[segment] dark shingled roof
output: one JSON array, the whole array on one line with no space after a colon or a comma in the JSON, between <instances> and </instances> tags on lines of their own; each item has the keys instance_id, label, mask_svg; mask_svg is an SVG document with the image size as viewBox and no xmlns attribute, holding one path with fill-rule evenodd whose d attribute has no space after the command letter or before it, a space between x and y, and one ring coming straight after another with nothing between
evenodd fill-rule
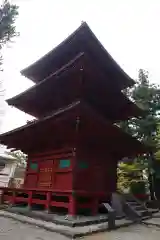
<instances>
[{"instance_id":1,"label":"dark shingled roof","mask_svg":"<svg viewBox=\"0 0 160 240\"><path fill-rule=\"evenodd\" d=\"M77 56L55 72L42 81L33 86L24 92L12 98L7 100L8 104L16 107L25 112L38 118L50 114L50 110L51 111L69 104L77 99L81 98L86 101L92 105L103 115L107 118L113 121L117 121L124 120L130 117L137 117L145 113L140 109L132 102L120 91L116 89L114 80L113 82L105 76L92 60L88 54L84 53L79 53ZM79 90L82 88L80 80L82 77L83 85L83 91Z\"/></svg>"},{"instance_id":2,"label":"dark shingled roof","mask_svg":"<svg viewBox=\"0 0 160 240\"><path fill-rule=\"evenodd\" d=\"M105 49L100 42L96 37L87 24L87 23L83 22L81 26L60 44L44 56L34 63L21 71L22 75L26 76L36 83L41 81L52 73L56 71L60 68L67 62L68 62L81 52L87 52L92 58L94 62L95 60L100 67L102 71L104 71L106 75L110 77L113 81L117 79L120 90L133 85L134 81L126 74Z\"/></svg>"},{"instance_id":3,"label":"dark shingled roof","mask_svg":"<svg viewBox=\"0 0 160 240\"><path fill-rule=\"evenodd\" d=\"M60 140L65 143L68 142L74 142L76 134L76 122L77 116L80 116L80 120L81 124L79 130L80 138L83 144L95 144L107 149L112 149L121 155L120 156L122 157L135 155L147 152L149 149L133 137L128 134L124 132L118 127L112 124L108 121L96 113L90 106L83 102L78 101L68 106L53 113L49 116L26 125L6 133L0 135L0 143L8 146L14 148L19 148L27 153L27 149L31 147L35 149L37 143L51 143L53 144Z\"/></svg>"}]
</instances>

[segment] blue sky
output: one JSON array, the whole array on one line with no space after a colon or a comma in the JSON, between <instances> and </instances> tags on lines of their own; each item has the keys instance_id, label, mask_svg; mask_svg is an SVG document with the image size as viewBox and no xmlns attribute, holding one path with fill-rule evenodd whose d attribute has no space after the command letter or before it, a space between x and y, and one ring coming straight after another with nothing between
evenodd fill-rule
<instances>
[{"instance_id":1,"label":"blue sky","mask_svg":"<svg viewBox=\"0 0 160 240\"><path fill-rule=\"evenodd\" d=\"M11 97L19 93L32 85L30 81L20 75L20 70L27 66L49 51L63 40L81 24L81 21L86 21L107 50L120 65L132 78L137 78L138 68L143 68L149 71L152 82L160 83L160 69L159 65L160 47L160 0L82 0L80 1L70 0L13 0L11 2L19 5L19 16L16 22L17 29L20 33L20 37L14 40L14 43L7 45L3 51L4 61L4 71L0 74L3 81L3 86L5 90L5 98ZM1 132L7 131L26 123L26 120L31 118L29 116L13 108L9 107L3 102L0 106L5 113L2 119Z\"/></svg>"}]
</instances>

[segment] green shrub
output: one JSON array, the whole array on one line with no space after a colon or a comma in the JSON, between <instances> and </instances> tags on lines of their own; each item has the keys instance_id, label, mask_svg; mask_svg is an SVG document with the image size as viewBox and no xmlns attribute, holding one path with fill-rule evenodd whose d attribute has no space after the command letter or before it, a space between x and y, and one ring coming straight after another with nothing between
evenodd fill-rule
<instances>
[{"instance_id":1,"label":"green shrub","mask_svg":"<svg viewBox=\"0 0 160 240\"><path fill-rule=\"evenodd\" d=\"M141 180L142 181L132 181L130 185L130 192L135 195L140 194L141 195L142 194L146 194L146 186L145 182Z\"/></svg>"}]
</instances>

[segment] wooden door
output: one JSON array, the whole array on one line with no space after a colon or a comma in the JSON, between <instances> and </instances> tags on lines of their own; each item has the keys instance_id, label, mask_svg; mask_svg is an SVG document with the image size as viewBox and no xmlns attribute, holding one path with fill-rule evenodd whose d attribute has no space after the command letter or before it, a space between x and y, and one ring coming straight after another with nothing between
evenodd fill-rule
<instances>
[{"instance_id":1,"label":"wooden door","mask_svg":"<svg viewBox=\"0 0 160 240\"><path fill-rule=\"evenodd\" d=\"M39 166L39 170L38 187L40 188L44 188L42 189L49 188L53 188L53 183L54 185L53 180L54 180L53 176L54 162L53 160L52 160L45 160L41 162Z\"/></svg>"}]
</instances>

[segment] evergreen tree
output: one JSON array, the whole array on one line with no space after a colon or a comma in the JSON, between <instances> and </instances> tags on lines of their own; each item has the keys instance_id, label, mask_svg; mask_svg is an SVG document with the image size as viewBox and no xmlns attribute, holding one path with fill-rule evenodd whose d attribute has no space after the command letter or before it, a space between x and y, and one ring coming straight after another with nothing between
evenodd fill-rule
<instances>
[{"instance_id":1,"label":"evergreen tree","mask_svg":"<svg viewBox=\"0 0 160 240\"><path fill-rule=\"evenodd\" d=\"M138 78L134 87L130 90L125 91L128 97L137 104L140 108L144 110L144 114L137 118L133 118L127 121L120 123L120 127L125 131L136 137L136 138L142 142L151 149L150 153L146 156L143 156L139 158L134 159L134 162L139 162L143 165L146 165L146 161L148 164L149 176L150 188L152 199L154 196L154 191L158 197L158 192L157 185L155 182L155 178L156 170L155 168L156 164L154 154L158 148L158 132L160 117L159 113L160 107L160 90L159 86L150 83L149 78L148 72L141 69L140 68Z\"/></svg>"},{"instance_id":2,"label":"evergreen tree","mask_svg":"<svg viewBox=\"0 0 160 240\"><path fill-rule=\"evenodd\" d=\"M18 35L15 28L15 21L18 14L18 7L15 5L9 3L9 1L5 0L1 6L0 7L0 71L2 71L3 56L2 55L2 48L16 36ZM4 91L2 87L3 86L2 79L0 79L0 102L2 103L4 100ZM3 117L4 113L4 109L0 109L0 127L1 125L1 121L2 121L1 117ZM4 104L0 105L3 106L3 105Z\"/></svg>"},{"instance_id":3,"label":"evergreen tree","mask_svg":"<svg viewBox=\"0 0 160 240\"><path fill-rule=\"evenodd\" d=\"M18 14L18 7L15 5L9 3L9 1L5 0L1 6L0 7L0 66L2 63L2 55L1 51L2 47L14 37L18 35L17 31L16 33L15 21Z\"/></svg>"}]
</instances>

